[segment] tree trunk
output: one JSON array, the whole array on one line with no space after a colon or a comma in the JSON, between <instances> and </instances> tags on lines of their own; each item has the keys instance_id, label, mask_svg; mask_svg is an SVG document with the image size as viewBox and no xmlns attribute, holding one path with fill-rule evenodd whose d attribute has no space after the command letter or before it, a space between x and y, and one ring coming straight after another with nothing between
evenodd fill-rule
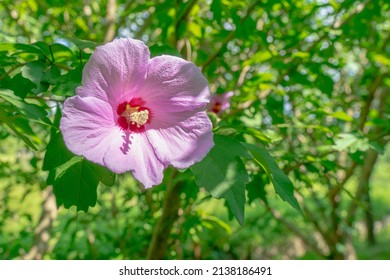
<instances>
[{"instance_id":1,"label":"tree trunk","mask_svg":"<svg viewBox=\"0 0 390 280\"><path fill-rule=\"evenodd\" d=\"M174 223L178 217L178 212L180 205L180 193L179 191L182 184L183 183L179 182L167 189L166 196L163 203L163 212L154 230L152 238L150 245L148 249L147 259L152 260L159 260L163 259L166 254L170 233Z\"/></svg>"},{"instance_id":2,"label":"tree trunk","mask_svg":"<svg viewBox=\"0 0 390 280\"><path fill-rule=\"evenodd\" d=\"M42 211L39 222L34 232L34 243L31 248L29 252L22 258L26 259L37 260L42 259L44 255L48 250L51 232L51 226L57 215L57 209L56 200L51 186L47 186L42 192L43 198L43 206Z\"/></svg>"},{"instance_id":3,"label":"tree trunk","mask_svg":"<svg viewBox=\"0 0 390 280\"><path fill-rule=\"evenodd\" d=\"M374 220L373 214L373 210L370 197L370 188L369 181L373 171L376 162L378 157L378 153L374 150L370 150L366 152L365 161L360 178L359 179L359 184L358 189L362 189L362 200L364 207L365 214L365 218L366 222L365 223L367 234L367 242L370 244L375 244Z\"/></svg>"}]
</instances>

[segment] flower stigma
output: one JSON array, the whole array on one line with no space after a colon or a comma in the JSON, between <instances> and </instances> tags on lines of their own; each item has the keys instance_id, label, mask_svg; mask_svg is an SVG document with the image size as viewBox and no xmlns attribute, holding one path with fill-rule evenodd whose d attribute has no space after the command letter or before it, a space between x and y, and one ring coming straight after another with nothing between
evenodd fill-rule
<instances>
[{"instance_id":1,"label":"flower stigma","mask_svg":"<svg viewBox=\"0 0 390 280\"><path fill-rule=\"evenodd\" d=\"M121 114L121 116L126 118L127 123L133 125L136 124L138 128L139 127L147 122L149 117L149 113L148 110L146 110L138 111L139 107L132 108L128 103L126 106L126 110Z\"/></svg>"},{"instance_id":2,"label":"flower stigma","mask_svg":"<svg viewBox=\"0 0 390 280\"><path fill-rule=\"evenodd\" d=\"M145 124L150 122L150 116L151 118L150 110L142 105L144 105L144 101L140 98L134 98L129 102L125 102L120 104L117 109L118 119L118 125L124 130L129 130L136 132L143 132Z\"/></svg>"}]
</instances>

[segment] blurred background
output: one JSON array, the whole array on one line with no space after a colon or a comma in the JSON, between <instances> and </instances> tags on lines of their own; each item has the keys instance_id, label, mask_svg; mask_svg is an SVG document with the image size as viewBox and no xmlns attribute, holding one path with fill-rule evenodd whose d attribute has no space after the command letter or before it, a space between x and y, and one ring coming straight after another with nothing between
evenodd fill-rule
<instances>
[{"instance_id":1,"label":"blurred background","mask_svg":"<svg viewBox=\"0 0 390 280\"><path fill-rule=\"evenodd\" d=\"M195 184L190 171L183 172L188 177L181 191L178 216L169 235L166 259L390 259L390 145L390 101L389 97L390 79L390 2L383 0L352 1L348 0L189 0L185 1L173 0L79 0L73 1L51 0L1 0L0 5L0 43L33 44L40 41L65 45L78 58L77 45L86 44L86 53L92 53L94 45L110 41L117 37L129 37L142 40L150 47L177 53L198 65L208 80L213 95L233 91L229 109L214 117L216 132L263 144L294 183L297 198L304 213L304 217L275 195L266 176L247 163L252 182L248 184L245 222L243 226L233 219L223 200L214 199ZM49 134L37 124L32 124L31 140L38 149L34 151L25 145L0 121L0 259L145 259L154 227L161 216L162 201L166 190L164 184L146 191L129 175L119 175L113 187L99 186L97 204L86 213L57 206L52 188L46 184L48 173L41 168ZM65 96L70 96L81 77L68 75L59 89L40 77L33 77L33 83L50 84L36 95L53 107L62 103ZM9 88L9 83L20 81L18 90L34 91L34 87L14 72L20 65L12 66L5 51L0 46L0 88ZM70 62L62 71L74 69ZM33 101L33 95L22 97Z\"/></svg>"}]
</instances>

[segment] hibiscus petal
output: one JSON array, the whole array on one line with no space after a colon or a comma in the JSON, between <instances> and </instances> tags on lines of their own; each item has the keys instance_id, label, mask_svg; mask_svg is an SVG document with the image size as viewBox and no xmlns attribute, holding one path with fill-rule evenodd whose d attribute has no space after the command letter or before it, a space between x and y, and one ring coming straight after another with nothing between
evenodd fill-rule
<instances>
[{"instance_id":1,"label":"hibiscus petal","mask_svg":"<svg viewBox=\"0 0 390 280\"><path fill-rule=\"evenodd\" d=\"M127 171L131 171L134 177L139 181L147 188L160 184L163 178L163 171L166 167L156 156L152 147L144 134L122 132L122 136L120 137L113 138L107 151L104 157L104 165L115 173L123 173Z\"/></svg>"},{"instance_id":2,"label":"hibiscus petal","mask_svg":"<svg viewBox=\"0 0 390 280\"><path fill-rule=\"evenodd\" d=\"M138 87L142 84L145 78L150 60L150 53L146 45L141 41L123 38L117 39L110 43L97 47L84 67L82 79L84 85L77 88L77 94L81 96L93 96L106 101L115 106L126 96L130 95L136 91Z\"/></svg>"},{"instance_id":3,"label":"hibiscus petal","mask_svg":"<svg viewBox=\"0 0 390 280\"><path fill-rule=\"evenodd\" d=\"M113 114L111 106L106 102L93 97L84 97L74 96L66 100L64 104L63 115L60 125L66 147L76 155L81 155L91 161L105 166L116 173L123 173L131 170L135 178L144 184L147 188L161 183L163 178L163 171L167 165L158 160L148 140L144 134L131 133L126 133L117 126L113 120Z\"/></svg>"},{"instance_id":4,"label":"hibiscus petal","mask_svg":"<svg viewBox=\"0 0 390 280\"><path fill-rule=\"evenodd\" d=\"M160 160L166 164L170 164L177 168L187 168L193 164L203 159L212 147L214 146L212 130L212 125L206 113L202 111L187 119L180 122L175 126L162 129L150 129L146 131L147 136L154 149L157 156Z\"/></svg>"},{"instance_id":5,"label":"hibiscus petal","mask_svg":"<svg viewBox=\"0 0 390 280\"><path fill-rule=\"evenodd\" d=\"M60 126L63 135L64 141L69 150L78 155L82 155L91 161L99 164L103 164L103 158L109 146L109 143L113 137L121 137L116 130L115 122L113 120L113 112L111 106L104 101L93 97L86 97L82 98L77 95L66 100L64 104L63 115L61 119Z\"/></svg>"},{"instance_id":6,"label":"hibiscus petal","mask_svg":"<svg viewBox=\"0 0 390 280\"><path fill-rule=\"evenodd\" d=\"M163 123L171 118L171 116L177 114L177 118L183 119L193 115L193 113L204 109L210 100L210 94L207 81L202 74L199 68L194 64L180 58L172 56L162 55L151 59L146 79L143 85L138 91L139 96L144 100L147 107L151 108L157 120L162 120ZM154 127L160 126L151 124Z\"/></svg>"},{"instance_id":7,"label":"hibiscus petal","mask_svg":"<svg viewBox=\"0 0 390 280\"><path fill-rule=\"evenodd\" d=\"M211 98L211 100L208 106L208 110L210 111L214 111L214 112L219 114L225 111L229 108L230 108L230 100L234 94L233 91L229 91L229 92L221 94L214 94ZM219 108L216 108L216 105L219 105Z\"/></svg>"},{"instance_id":8,"label":"hibiscus petal","mask_svg":"<svg viewBox=\"0 0 390 280\"><path fill-rule=\"evenodd\" d=\"M215 95L215 101L220 103L221 105L221 110L225 110L229 108L230 106L230 100L233 95L233 92L231 91L223 94L221 94Z\"/></svg>"},{"instance_id":9,"label":"hibiscus petal","mask_svg":"<svg viewBox=\"0 0 390 280\"><path fill-rule=\"evenodd\" d=\"M81 155L91 161L99 164L103 164L103 158L106 151L112 138L118 136L116 129L115 124L112 120L112 110L110 105L103 101L93 97L86 97L82 98L78 96L74 96L65 100L60 126L65 144L71 152L77 155Z\"/></svg>"}]
</instances>

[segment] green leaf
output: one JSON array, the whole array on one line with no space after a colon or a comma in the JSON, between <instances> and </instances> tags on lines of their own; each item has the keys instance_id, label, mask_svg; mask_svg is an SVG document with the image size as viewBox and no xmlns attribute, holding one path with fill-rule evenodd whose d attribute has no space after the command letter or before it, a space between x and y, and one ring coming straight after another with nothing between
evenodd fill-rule
<instances>
[{"instance_id":1,"label":"green leaf","mask_svg":"<svg viewBox=\"0 0 390 280\"><path fill-rule=\"evenodd\" d=\"M28 63L22 67L21 72L23 76L23 77L28 79L32 82L38 86L41 80L43 70L45 67L44 63L43 63L40 61L34 61L29 63Z\"/></svg>"},{"instance_id":2,"label":"green leaf","mask_svg":"<svg viewBox=\"0 0 390 280\"><path fill-rule=\"evenodd\" d=\"M52 85L55 85L60 82L61 72L61 70L57 67L53 65L54 66L52 66L44 72L43 71L41 81Z\"/></svg>"},{"instance_id":3,"label":"green leaf","mask_svg":"<svg viewBox=\"0 0 390 280\"><path fill-rule=\"evenodd\" d=\"M357 135L350 133L342 133L338 135L337 134L337 139L335 141L334 149L338 151L342 151L346 150L352 153L354 153L358 151L366 151L370 148L369 141L367 138Z\"/></svg>"},{"instance_id":4,"label":"green leaf","mask_svg":"<svg viewBox=\"0 0 390 280\"><path fill-rule=\"evenodd\" d=\"M272 55L269 51L265 50L261 50L263 51L259 51L252 56L251 57L251 58L245 61L244 62L243 64L244 66L251 65L258 63L261 63L270 59L271 57L272 59Z\"/></svg>"},{"instance_id":5,"label":"green leaf","mask_svg":"<svg viewBox=\"0 0 390 280\"><path fill-rule=\"evenodd\" d=\"M251 135L259 140L264 142L266 143L270 143L273 141L261 131L258 129L251 127L246 127L241 130L242 131L247 134Z\"/></svg>"},{"instance_id":6,"label":"green leaf","mask_svg":"<svg viewBox=\"0 0 390 280\"><path fill-rule=\"evenodd\" d=\"M174 56L181 57L181 55L179 51L174 48L167 45L156 44L150 47L151 58L152 57L163 55L169 55Z\"/></svg>"},{"instance_id":7,"label":"green leaf","mask_svg":"<svg viewBox=\"0 0 390 280\"><path fill-rule=\"evenodd\" d=\"M18 63L18 61L16 57L15 56L11 56L7 51L0 51L0 68L6 67L8 66L17 65ZM1 47L1 43L0 45Z\"/></svg>"},{"instance_id":8,"label":"green leaf","mask_svg":"<svg viewBox=\"0 0 390 280\"><path fill-rule=\"evenodd\" d=\"M385 66L390 67L390 59L386 56L379 53L374 53L373 52L372 57L376 63L381 64Z\"/></svg>"},{"instance_id":9,"label":"green leaf","mask_svg":"<svg viewBox=\"0 0 390 280\"><path fill-rule=\"evenodd\" d=\"M27 44L15 43L3 43L1 44L0 45L0 51L21 52L19 51L24 52L30 53L41 54L41 52L39 49L32 45Z\"/></svg>"},{"instance_id":10,"label":"green leaf","mask_svg":"<svg viewBox=\"0 0 390 280\"><path fill-rule=\"evenodd\" d=\"M301 213L302 211L294 195L294 188L292 183L290 180L282 171L278 166L273 158L269 154L269 153L261 147L246 143L243 145L245 145L252 154L255 160L264 170L269 177L273 184L275 191L282 199L290 204L290 205Z\"/></svg>"},{"instance_id":11,"label":"green leaf","mask_svg":"<svg viewBox=\"0 0 390 280\"><path fill-rule=\"evenodd\" d=\"M42 41L39 41L34 43L31 45L36 47L36 48L41 50L41 54L42 54L44 58L52 62L53 62L52 51L51 53L50 46L48 44Z\"/></svg>"},{"instance_id":12,"label":"green leaf","mask_svg":"<svg viewBox=\"0 0 390 280\"><path fill-rule=\"evenodd\" d=\"M221 23L222 15L222 9L221 0L213 0L210 8L213 14L213 18L219 23Z\"/></svg>"},{"instance_id":13,"label":"green leaf","mask_svg":"<svg viewBox=\"0 0 390 280\"><path fill-rule=\"evenodd\" d=\"M66 147L63 140L62 134L59 132L52 135L52 138L47 147L43 165L43 170L48 170L50 171L47 183L53 185L54 191L58 205L64 205L65 209L75 205L79 211L80 210L87 212L89 207L93 207L96 203L97 197L97 187L100 182L108 186L114 185L116 175L104 167L88 161L82 157L73 155Z\"/></svg>"},{"instance_id":14,"label":"green leaf","mask_svg":"<svg viewBox=\"0 0 390 280\"><path fill-rule=\"evenodd\" d=\"M56 81L57 85L53 88L52 92L56 95L63 96L71 96L75 95L75 88L81 85L82 71L82 66L78 66L70 71L64 75L57 77Z\"/></svg>"},{"instance_id":15,"label":"green leaf","mask_svg":"<svg viewBox=\"0 0 390 280\"><path fill-rule=\"evenodd\" d=\"M80 50L86 49L88 48L92 49L96 48L99 44L95 42L84 40L76 38L66 37L68 36L62 36L66 39L70 41Z\"/></svg>"},{"instance_id":16,"label":"green leaf","mask_svg":"<svg viewBox=\"0 0 390 280\"><path fill-rule=\"evenodd\" d=\"M310 53L306 52L299 51L297 52L296 52L292 54L292 58L300 58L304 59L310 57Z\"/></svg>"},{"instance_id":17,"label":"green leaf","mask_svg":"<svg viewBox=\"0 0 390 280\"><path fill-rule=\"evenodd\" d=\"M67 47L61 44L56 43L52 45L51 44L50 48L55 62L66 62L71 60L75 58L74 53Z\"/></svg>"},{"instance_id":18,"label":"green leaf","mask_svg":"<svg viewBox=\"0 0 390 280\"><path fill-rule=\"evenodd\" d=\"M63 138L61 133L57 133L53 134L50 141L48 145L47 144L46 152L43 163L42 169L47 171L56 168L72 159L74 156L66 147L64 143Z\"/></svg>"},{"instance_id":19,"label":"green leaf","mask_svg":"<svg viewBox=\"0 0 390 280\"><path fill-rule=\"evenodd\" d=\"M37 105L28 103L12 93L12 91L8 90L0 89L0 98L2 98L14 106L15 106L18 111L25 116L30 119L43 121L46 124L51 124L50 120L46 117L47 113L44 109Z\"/></svg>"},{"instance_id":20,"label":"green leaf","mask_svg":"<svg viewBox=\"0 0 390 280\"><path fill-rule=\"evenodd\" d=\"M317 80L318 80L319 85L321 90L326 94L329 96L332 96L334 85L334 81L329 76L325 75L320 75Z\"/></svg>"},{"instance_id":21,"label":"green leaf","mask_svg":"<svg viewBox=\"0 0 390 280\"><path fill-rule=\"evenodd\" d=\"M219 228L226 232L226 233L230 235L232 232L232 230L229 224L226 223L217 217L213 216L204 216L206 217L202 217L201 222L202 226L209 227L207 226L211 226L213 228Z\"/></svg>"},{"instance_id":22,"label":"green leaf","mask_svg":"<svg viewBox=\"0 0 390 280\"><path fill-rule=\"evenodd\" d=\"M187 27L189 32L194 35L194 36L198 38L202 38L202 29L201 25L197 24L193 22L190 22Z\"/></svg>"},{"instance_id":23,"label":"green leaf","mask_svg":"<svg viewBox=\"0 0 390 280\"><path fill-rule=\"evenodd\" d=\"M249 159L253 158L251 154L245 146L241 143L233 138L227 136L221 135L214 135L214 141L216 146L224 153L231 156L234 155L234 157L238 157L236 156L243 157Z\"/></svg>"},{"instance_id":24,"label":"green leaf","mask_svg":"<svg viewBox=\"0 0 390 280\"><path fill-rule=\"evenodd\" d=\"M16 135L19 139L20 139L28 146L34 150L38 150L36 147L28 137L14 125L15 120L10 118L6 117L6 113L2 108L0 105L0 121L5 123Z\"/></svg>"},{"instance_id":25,"label":"green leaf","mask_svg":"<svg viewBox=\"0 0 390 280\"><path fill-rule=\"evenodd\" d=\"M48 86L41 83L43 73L46 67L46 66L42 61L36 60L38 61L33 61L29 63L28 63L22 67L21 72L23 77L29 80L36 85L35 90L31 90L36 94L47 90Z\"/></svg>"},{"instance_id":26,"label":"green leaf","mask_svg":"<svg viewBox=\"0 0 390 280\"><path fill-rule=\"evenodd\" d=\"M56 177L53 184L54 192L57 201L57 205L64 205L65 208L69 208L72 206L76 206L77 210L81 210L87 212L89 207L92 207L96 205L97 197L97 187L102 178L106 179L108 177L107 173L110 172L105 168L92 163L80 157L75 157L70 160L72 161L64 164L67 166L60 166L57 170L61 171Z\"/></svg>"},{"instance_id":27,"label":"green leaf","mask_svg":"<svg viewBox=\"0 0 390 280\"><path fill-rule=\"evenodd\" d=\"M251 158L251 156L245 147L239 142L227 136L215 135L214 137L215 145L204 159L200 162L192 166L191 169L195 177L195 181L199 186L203 186L212 196L218 199L222 198L226 199L230 209L233 213L240 224L244 224L245 192L245 184L250 180L245 167L240 157Z\"/></svg>"},{"instance_id":28,"label":"green leaf","mask_svg":"<svg viewBox=\"0 0 390 280\"><path fill-rule=\"evenodd\" d=\"M263 174L257 174L251 181L251 182L247 184L247 188L248 194L247 192L248 199L248 203L252 203L255 199L259 198L264 201L267 202L266 194L265 189L265 184L264 180L261 175Z\"/></svg>"},{"instance_id":29,"label":"green leaf","mask_svg":"<svg viewBox=\"0 0 390 280\"><path fill-rule=\"evenodd\" d=\"M29 92L30 93L32 89L36 87L34 83L33 83L28 79L24 78L21 73L17 73L12 79L4 79L3 82L2 87L5 88L9 89L13 91L15 95L21 98L25 98Z\"/></svg>"},{"instance_id":30,"label":"green leaf","mask_svg":"<svg viewBox=\"0 0 390 280\"><path fill-rule=\"evenodd\" d=\"M263 130L263 134L271 140L271 143L278 142L284 139L283 138L280 134L279 134L273 130L268 129L264 129L266 130Z\"/></svg>"},{"instance_id":31,"label":"green leaf","mask_svg":"<svg viewBox=\"0 0 390 280\"><path fill-rule=\"evenodd\" d=\"M349 115L346 113L342 111L338 111L336 112L330 113L329 115L337 119L338 119L349 122L353 121L353 118Z\"/></svg>"}]
</instances>

